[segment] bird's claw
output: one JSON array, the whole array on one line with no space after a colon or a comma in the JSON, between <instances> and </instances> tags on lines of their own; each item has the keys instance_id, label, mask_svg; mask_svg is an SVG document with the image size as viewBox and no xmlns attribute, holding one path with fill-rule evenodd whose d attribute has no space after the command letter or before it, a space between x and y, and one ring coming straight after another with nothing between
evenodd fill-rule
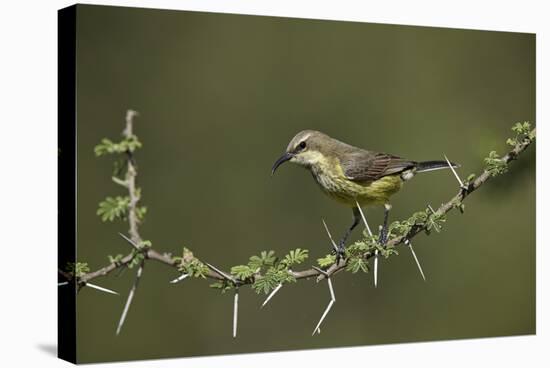
<instances>
[{"instance_id":1,"label":"bird's claw","mask_svg":"<svg viewBox=\"0 0 550 368\"><path fill-rule=\"evenodd\" d=\"M387 211L385 214L384 222L382 226L380 226L379 231L379 236L378 243L383 247L386 245L388 236L388 232L387 215Z\"/></svg>"},{"instance_id":2,"label":"bird's claw","mask_svg":"<svg viewBox=\"0 0 550 368\"><path fill-rule=\"evenodd\" d=\"M338 265L340 261L340 260L345 258L345 246L341 241L338 245L337 249L334 249L332 253L336 255L336 259L335 263Z\"/></svg>"},{"instance_id":3,"label":"bird's claw","mask_svg":"<svg viewBox=\"0 0 550 368\"><path fill-rule=\"evenodd\" d=\"M382 229L379 236L378 242L383 248L386 244L387 240L387 232Z\"/></svg>"}]
</instances>

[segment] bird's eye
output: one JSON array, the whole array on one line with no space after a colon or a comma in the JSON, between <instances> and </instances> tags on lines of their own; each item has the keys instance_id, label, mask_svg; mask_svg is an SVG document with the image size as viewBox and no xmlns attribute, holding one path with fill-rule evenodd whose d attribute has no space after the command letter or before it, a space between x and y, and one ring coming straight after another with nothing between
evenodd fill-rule
<instances>
[{"instance_id":1,"label":"bird's eye","mask_svg":"<svg viewBox=\"0 0 550 368\"><path fill-rule=\"evenodd\" d=\"M302 141L301 143L300 141L299 148L303 150L303 148L304 150L306 146L306 142L304 141Z\"/></svg>"}]
</instances>

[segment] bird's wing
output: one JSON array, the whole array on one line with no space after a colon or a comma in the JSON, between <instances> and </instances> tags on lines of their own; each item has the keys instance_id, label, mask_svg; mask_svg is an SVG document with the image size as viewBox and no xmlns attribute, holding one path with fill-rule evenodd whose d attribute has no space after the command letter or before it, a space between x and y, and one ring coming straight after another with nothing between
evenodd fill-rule
<instances>
[{"instance_id":1,"label":"bird's wing","mask_svg":"<svg viewBox=\"0 0 550 368\"><path fill-rule=\"evenodd\" d=\"M396 174L410 168L415 166L416 162L403 159L397 156L383 153L376 153L363 150L349 153L340 158L340 163L345 175L348 179L357 182L372 181L388 175Z\"/></svg>"}]
</instances>

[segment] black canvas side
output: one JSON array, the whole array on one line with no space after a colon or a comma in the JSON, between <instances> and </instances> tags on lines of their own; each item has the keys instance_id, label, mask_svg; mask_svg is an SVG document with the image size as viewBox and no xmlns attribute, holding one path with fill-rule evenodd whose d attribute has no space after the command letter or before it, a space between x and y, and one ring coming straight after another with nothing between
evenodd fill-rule
<instances>
[{"instance_id":1,"label":"black canvas side","mask_svg":"<svg viewBox=\"0 0 550 368\"><path fill-rule=\"evenodd\" d=\"M67 264L75 262L76 258L76 100L76 5L58 11L58 270L58 282L66 282L67 280L63 273L66 269ZM76 364L76 291L74 283L58 287L58 357Z\"/></svg>"}]
</instances>

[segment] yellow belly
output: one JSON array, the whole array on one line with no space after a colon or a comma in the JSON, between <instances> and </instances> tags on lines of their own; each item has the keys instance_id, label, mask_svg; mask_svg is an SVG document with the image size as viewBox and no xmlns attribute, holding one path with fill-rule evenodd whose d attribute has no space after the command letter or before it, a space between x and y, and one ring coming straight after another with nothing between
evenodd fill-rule
<instances>
[{"instance_id":1,"label":"yellow belly","mask_svg":"<svg viewBox=\"0 0 550 368\"><path fill-rule=\"evenodd\" d=\"M311 168L316 181L320 186L324 193L336 200L352 207L356 206L356 200L361 206L378 205L382 205L389 202L390 197L401 189L403 182L399 174L387 176L371 182L355 182L346 178L339 165L330 165L330 167L323 167Z\"/></svg>"}]
</instances>

